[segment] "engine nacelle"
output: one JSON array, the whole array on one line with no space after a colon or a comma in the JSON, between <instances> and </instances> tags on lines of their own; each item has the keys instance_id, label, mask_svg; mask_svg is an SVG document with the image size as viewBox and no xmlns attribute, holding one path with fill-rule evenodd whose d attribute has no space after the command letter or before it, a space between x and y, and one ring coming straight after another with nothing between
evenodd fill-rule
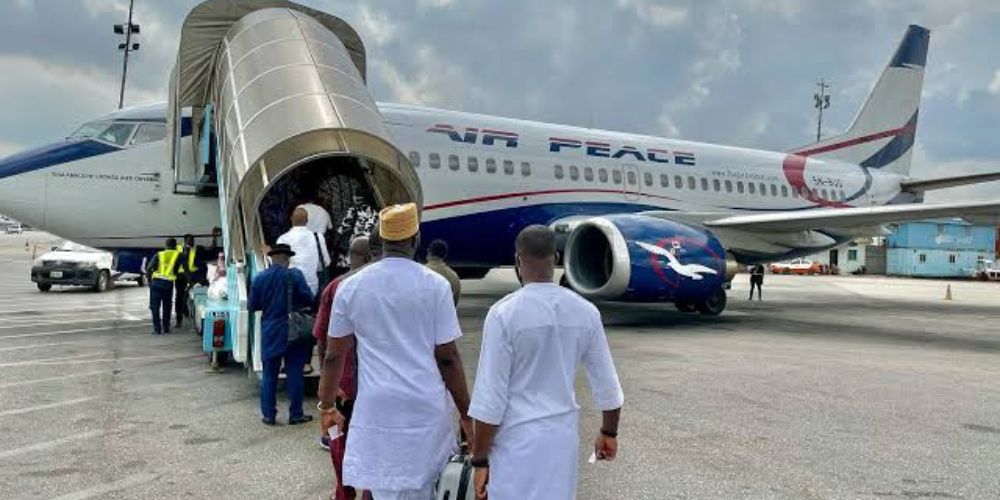
<instances>
[{"instance_id":1,"label":"engine nacelle","mask_svg":"<svg viewBox=\"0 0 1000 500\"><path fill-rule=\"evenodd\" d=\"M612 215L592 218L580 223L574 228L566 242L564 264L567 280L572 288L587 297L636 302L671 302L695 306L722 300L721 308L725 306L724 284L729 280L730 265L724 248L716 237L703 229L672 221L641 215Z\"/></svg>"}]
</instances>

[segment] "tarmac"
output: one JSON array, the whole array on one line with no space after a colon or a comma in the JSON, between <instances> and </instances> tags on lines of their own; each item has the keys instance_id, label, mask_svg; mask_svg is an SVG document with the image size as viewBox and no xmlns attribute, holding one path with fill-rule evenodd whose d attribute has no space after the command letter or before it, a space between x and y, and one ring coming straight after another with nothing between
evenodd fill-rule
<instances>
[{"instance_id":1,"label":"tarmac","mask_svg":"<svg viewBox=\"0 0 1000 500\"><path fill-rule=\"evenodd\" d=\"M620 430L620 459L610 463L586 464L600 420L582 373L576 390L582 407L579 499L756 498L1000 498L1000 283L844 276L766 276L763 301L746 301L747 276L737 276L726 313L716 318L678 313L669 305L599 304L626 397ZM269 428L260 425L254 381L233 364L222 374L210 374L197 337L187 327L165 336L150 335L146 289L125 283L103 294L68 288L40 294L28 280L30 261L22 239L2 238L0 256L0 499L36 498L81 499L211 498L326 499L333 482L329 456L317 446L317 425ZM466 281L459 312L465 336L459 341L471 385L480 346L482 321L490 305L517 286L512 273L500 269L481 281ZM279 423L288 417L279 401ZM943 300L948 283L954 300Z\"/></svg>"}]
</instances>

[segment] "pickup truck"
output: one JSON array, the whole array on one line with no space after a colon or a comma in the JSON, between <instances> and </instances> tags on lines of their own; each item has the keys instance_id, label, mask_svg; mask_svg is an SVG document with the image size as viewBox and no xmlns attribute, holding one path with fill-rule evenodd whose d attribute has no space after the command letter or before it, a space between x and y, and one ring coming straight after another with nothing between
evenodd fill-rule
<instances>
[{"instance_id":1,"label":"pickup truck","mask_svg":"<svg viewBox=\"0 0 1000 500\"><path fill-rule=\"evenodd\" d=\"M34 261L31 271L31 281L35 282L40 291L47 292L55 285L87 286L98 292L106 291L116 279L132 279L142 285L144 278L140 275L128 275L116 271L114 257L110 252L99 250L65 240L60 244L53 247L51 252L45 253Z\"/></svg>"}]
</instances>

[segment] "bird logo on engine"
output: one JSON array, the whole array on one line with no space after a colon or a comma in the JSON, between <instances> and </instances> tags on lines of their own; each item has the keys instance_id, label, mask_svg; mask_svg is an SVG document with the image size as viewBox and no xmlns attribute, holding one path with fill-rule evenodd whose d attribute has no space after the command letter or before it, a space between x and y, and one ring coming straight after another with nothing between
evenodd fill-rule
<instances>
[{"instance_id":1,"label":"bird logo on engine","mask_svg":"<svg viewBox=\"0 0 1000 500\"><path fill-rule=\"evenodd\" d=\"M636 242L637 245L655 255L664 257L668 260L667 266L679 275L698 281L704 279L703 273L717 275L719 271L699 264L682 264L679 260L677 256L681 251L680 241L674 240L671 243L671 249L669 250L659 246L639 241Z\"/></svg>"}]
</instances>

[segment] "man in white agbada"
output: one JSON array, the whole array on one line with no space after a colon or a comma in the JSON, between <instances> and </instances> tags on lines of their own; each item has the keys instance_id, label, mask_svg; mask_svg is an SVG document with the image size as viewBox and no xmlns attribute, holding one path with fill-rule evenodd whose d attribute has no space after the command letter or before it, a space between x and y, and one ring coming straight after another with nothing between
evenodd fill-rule
<instances>
[{"instance_id":1,"label":"man in white agbada","mask_svg":"<svg viewBox=\"0 0 1000 500\"><path fill-rule=\"evenodd\" d=\"M314 203L305 203L296 208L302 208L306 210L308 217L307 227L313 232L319 234L322 239L327 231L333 228L331 218L326 209L319 205Z\"/></svg>"},{"instance_id":2,"label":"man in white agbada","mask_svg":"<svg viewBox=\"0 0 1000 500\"><path fill-rule=\"evenodd\" d=\"M305 208L299 207L293 211L291 218L292 228L278 238L276 242L289 245L295 253L290 262L290 268L299 269L302 273L314 296L319 293L319 277L317 273L320 267L321 262L330 265L330 259L324 238L308 229L309 216Z\"/></svg>"},{"instance_id":3,"label":"man in white agbada","mask_svg":"<svg viewBox=\"0 0 1000 500\"><path fill-rule=\"evenodd\" d=\"M586 369L596 407L603 412L603 423L594 448L597 460L613 460L617 453L617 428L623 397L598 310L577 294L552 282L556 257L555 235L548 227L535 225L524 229L517 238L516 263L524 287L491 306L485 322L482 347L469 414L474 420L473 464L477 497L493 500L568 500L576 498L579 455L578 420L579 408L575 398L574 385L576 366L582 363Z\"/></svg>"},{"instance_id":4,"label":"man in white agbada","mask_svg":"<svg viewBox=\"0 0 1000 500\"><path fill-rule=\"evenodd\" d=\"M461 334L449 284L444 278L412 260L419 240L419 222L416 207L413 203L388 207L380 213L379 233L383 241L383 259L366 267L340 284L334 297L324 371L333 375L323 377L318 408L322 414L324 432L343 421L336 408L334 399L343 369L344 353L354 338L358 362L358 387L347 439L344 463L344 483L357 489L371 490L374 500L430 500L434 483L456 445L454 408L458 409L465 434L471 435L471 421L467 415L469 397L461 359L454 342Z\"/></svg>"}]
</instances>

